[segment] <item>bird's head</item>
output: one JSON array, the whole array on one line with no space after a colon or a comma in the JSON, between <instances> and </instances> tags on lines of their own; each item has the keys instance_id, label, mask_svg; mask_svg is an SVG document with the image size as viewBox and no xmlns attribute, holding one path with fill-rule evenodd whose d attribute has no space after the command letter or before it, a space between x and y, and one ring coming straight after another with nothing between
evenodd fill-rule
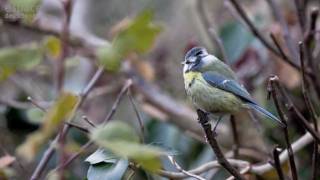
<instances>
[{"instance_id":1,"label":"bird's head","mask_svg":"<svg viewBox=\"0 0 320 180\"><path fill-rule=\"evenodd\" d=\"M202 47L194 47L186 53L184 61L181 63L184 65L183 72L186 73L190 71L199 71L202 66L204 65L207 58L205 57L209 56L209 55L206 49Z\"/></svg>"}]
</instances>

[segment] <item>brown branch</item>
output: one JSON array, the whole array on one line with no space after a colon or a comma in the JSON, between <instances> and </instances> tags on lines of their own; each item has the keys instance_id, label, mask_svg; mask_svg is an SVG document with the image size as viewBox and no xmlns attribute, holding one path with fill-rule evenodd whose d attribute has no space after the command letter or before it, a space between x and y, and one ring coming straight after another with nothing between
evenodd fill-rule
<instances>
[{"instance_id":1,"label":"brown branch","mask_svg":"<svg viewBox=\"0 0 320 180\"><path fill-rule=\"evenodd\" d=\"M204 2L206 2L202 0L198 0L196 3L197 11L207 34L212 42L215 42L223 58L223 60L226 64L230 65L230 62L226 52L225 51L223 44L220 38L214 29L211 27L210 22L207 16L206 11L204 7Z\"/></svg>"},{"instance_id":2,"label":"brown branch","mask_svg":"<svg viewBox=\"0 0 320 180\"><path fill-rule=\"evenodd\" d=\"M215 154L218 161L221 165L223 167L232 175L237 179L242 180L246 179L227 161L222 152L218 144L215 136L216 136L215 132L212 131L211 126L209 122L209 119L207 114L199 109L197 111L199 123L200 123L206 135L207 140L209 143L212 149Z\"/></svg>"},{"instance_id":3,"label":"brown branch","mask_svg":"<svg viewBox=\"0 0 320 180\"><path fill-rule=\"evenodd\" d=\"M305 9L303 1L299 0L294 0L294 2L296 9L297 15L299 22L299 23L301 30L302 34L304 33L306 29L305 20L306 20L305 15Z\"/></svg>"},{"instance_id":4,"label":"brown branch","mask_svg":"<svg viewBox=\"0 0 320 180\"><path fill-rule=\"evenodd\" d=\"M277 40L274 34L272 33L271 32L270 36L272 40L276 46L279 51L280 54L282 59L286 62L291 66L299 71L301 70L301 68L298 64L291 60L289 58L285 53L280 44ZM312 72L308 71L306 71L310 73Z\"/></svg>"},{"instance_id":5,"label":"brown branch","mask_svg":"<svg viewBox=\"0 0 320 180\"><path fill-rule=\"evenodd\" d=\"M231 114L230 121L232 130L233 142L234 142L233 146L234 158L237 158L239 154L239 149L240 145L239 136L237 131L236 120L234 116L232 115Z\"/></svg>"},{"instance_id":6,"label":"brown branch","mask_svg":"<svg viewBox=\"0 0 320 180\"><path fill-rule=\"evenodd\" d=\"M83 117L82 115L82 119L85 121L94 128L97 126L92 122L92 121L88 119L88 117L84 115Z\"/></svg>"},{"instance_id":7,"label":"brown branch","mask_svg":"<svg viewBox=\"0 0 320 180\"><path fill-rule=\"evenodd\" d=\"M134 111L135 111L135 114L137 118L141 132L141 138L143 144L144 142L144 135L145 133L143 121L139 111L135 102L134 97L133 99L132 94L130 88L129 88L127 92L127 94L128 96Z\"/></svg>"},{"instance_id":8,"label":"brown branch","mask_svg":"<svg viewBox=\"0 0 320 180\"><path fill-rule=\"evenodd\" d=\"M294 155L293 152L289 139L289 137L287 123L285 114L282 109L280 105L280 102L277 94L275 82L278 82L278 77L276 76L274 76L269 78L269 89L268 87L269 92L272 96L273 99L281 121L285 126L283 129L287 150L289 155L289 159L291 171L292 176L293 180L297 180L298 179L296 167L294 159Z\"/></svg>"},{"instance_id":9,"label":"brown branch","mask_svg":"<svg viewBox=\"0 0 320 180\"><path fill-rule=\"evenodd\" d=\"M315 34L312 32L316 31L316 24L318 17L319 13L319 9L315 8L311 11L310 16L310 23L309 28L307 32L305 32L304 45L305 43L304 49L305 53L305 57L308 63L305 64L306 69L310 68L311 69L313 74L317 75L319 70L318 66L319 64L319 62L313 56L313 52L315 48L316 38ZM313 85L319 98L320 94L320 80L319 76L313 76L311 77L314 82L312 85Z\"/></svg>"},{"instance_id":10,"label":"brown branch","mask_svg":"<svg viewBox=\"0 0 320 180\"><path fill-rule=\"evenodd\" d=\"M276 55L280 57L281 57L281 54L267 41L260 31L256 28L247 15L237 0L229 0L240 16L246 24L247 25L249 29L256 38L259 39L264 46Z\"/></svg>"},{"instance_id":11,"label":"brown branch","mask_svg":"<svg viewBox=\"0 0 320 180\"><path fill-rule=\"evenodd\" d=\"M277 147L276 146L273 150L274 166L277 172L279 179L279 180L283 180L285 179L284 176L281 166L280 159L279 160L280 149Z\"/></svg>"},{"instance_id":12,"label":"brown branch","mask_svg":"<svg viewBox=\"0 0 320 180\"><path fill-rule=\"evenodd\" d=\"M38 180L43 172L48 163L55 151L55 145L57 142L61 134L62 135L67 134L68 130L69 132L70 127L69 125L65 125L62 130L60 135L60 132L51 143L44 153L41 159L33 173L30 179L33 180ZM99 69L98 70L93 77L89 82L82 92L80 97L80 101L75 109L79 109L86 98L88 93L89 93L92 88L102 74ZM99 76L96 76L96 74L99 74ZM72 118L73 117L69 118L72 119Z\"/></svg>"},{"instance_id":13,"label":"brown branch","mask_svg":"<svg viewBox=\"0 0 320 180\"><path fill-rule=\"evenodd\" d=\"M318 132L317 116L313 105L311 101L310 93L310 88L307 77L306 78L305 71L305 65L304 60L305 62L304 55L304 45L301 41L299 44L300 54L300 60L302 69L301 74L302 72L302 92L306 106L313 122L315 131ZM314 145L312 160L312 179L315 180L317 179L317 172L319 160L318 149L318 143L316 142L315 141L313 147Z\"/></svg>"},{"instance_id":14,"label":"brown branch","mask_svg":"<svg viewBox=\"0 0 320 180\"><path fill-rule=\"evenodd\" d=\"M119 104L123 97L131 86L132 84L132 83L131 79L130 79L126 81L117 97L110 110L108 114L102 123L104 125L110 121L114 115ZM62 164L55 168L54 171L58 171L65 168L74 160L78 157L95 142L91 141L93 140L89 140L86 144L82 146L78 152L74 154Z\"/></svg>"},{"instance_id":15,"label":"brown branch","mask_svg":"<svg viewBox=\"0 0 320 180\"><path fill-rule=\"evenodd\" d=\"M286 102L286 108L291 112L295 114L298 118L294 118L294 120L296 120L298 124L301 124L305 129L307 131L311 134L317 143L320 144L320 137L319 133L316 132L305 118L298 109L293 103L291 99L288 95L284 89L280 84L278 80L278 77L276 77L274 82L282 97L284 97Z\"/></svg>"},{"instance_id":16,"label":"brown branch","mask_svg":"<svg viewBox=\"0 0 320 180\"><path fill-rule=\"evenodd\" d=\"M62 5L63 3L64 14L63 19L62 30L60 38L61 42L61 49L62 49L61 53L59 57L56 61L55 78L54 77L55 82L55 86L58 93L57 94L63 89L64 77L65 76L64 67L65 60L68 55L69 52L68 41L70 37L69 36L69 27L71 14L72 4L71 0L61 0Z\"/></svg>"},{"instance_id":17,"label":"brown branch","mask_svg":"<svg viewBox=\"0 0 320 180\"><path fill-rule=\"evenodd\" d=\"M86 128L81 126L74 123L69 122L65 122L65 124L69 125L69 126L77 129L83 132L87 133L91 132Z\"/></svg>"},{"instance_id":18,"label":"brown branch","mask_svg":"<svg viewBox=\"0 0 320 180\"><path fill-rule=\"evenodd\" d=\"M132 80L130 78L129 81L128 79L118 95L115 101L115 102L112 107L105 119L104 118L103 124L105 124L109 122L115 113L120 102L122 98L128 90L132 84Z\"/></svg>"},{"instance_id":19,"label":"brown branch","mask_svg":"<svg viewBox=\"0 0 320 180\"><path fill-rule=\"evenodd\" d=\"M286 43L286 45L289 51L292 56L292 58L289 58L294 60L294 62L298 62L299 57L297 48L294 46L295 44L293 39L290 34L287 22L286 21L278 4L278 2L276 2L273 0L266 0L270 7L273 13L276 20L281 25L283 32L283 36ZM279 47L278 50L280 50Z\"/></svg>"}]
</instances>

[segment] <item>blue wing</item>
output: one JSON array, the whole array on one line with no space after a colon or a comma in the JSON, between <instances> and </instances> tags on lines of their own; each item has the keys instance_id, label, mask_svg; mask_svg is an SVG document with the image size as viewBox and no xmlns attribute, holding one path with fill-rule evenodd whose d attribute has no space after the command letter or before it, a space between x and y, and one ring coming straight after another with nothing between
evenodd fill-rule
<instances>
[{"instance_id":1,"label":"blue wing","mask_svg":"<svg viewBox=\"0 0 320 180\"><path fill-rule=\"evenodd\" d=\"M278 123L280 126L285 127L285 126L279 119L269 112L261 107L252 99L250 95L244 87L243 87L237 82L235 80L229 79L223 76L211 71L206 72L202 73L202 75L205 81L212 86L233 94L240 98L250 107L260 113L268 117Z\"/></svg>"},{"instance_id":2,"label":"blue wing","mask_svg":"<svg viewBox=\"0 0 320 180\"><path fill-rule=\"evenodd\" d=\"M224 76L211 71L206 72L202 73L202 75L205 81L212 86L216 88L218 88L233 94L239 97L246 102L252 103L256 104L253 100L250 95L244 87L243 87L237 82L235 80L229 79Z\"/></svg>"}]
</instances>

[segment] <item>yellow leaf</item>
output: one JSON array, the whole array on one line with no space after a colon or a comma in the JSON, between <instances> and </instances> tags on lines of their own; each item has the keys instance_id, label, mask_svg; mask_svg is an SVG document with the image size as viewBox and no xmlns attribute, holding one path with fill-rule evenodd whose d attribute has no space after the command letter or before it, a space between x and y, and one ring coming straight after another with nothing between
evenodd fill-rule
<instances>
[{"instance_id":1,"label":"yellow leaf","mask_svg":"<svg viewBox=\"0 0 320 180\"><path fill-rule=\"evenodd\" d=\"M45 41L45 45L47 54L51 57L56 59L57 58L60 56L62 50L60 49L62 49L61 40L53 36L48 37Z\"/></svg>"},{"instance_id":2,"label":"yellow leaf","mask_svg":"<svg viewBox=\"0 0 320 180\"><path fill-rule=\"evenodd\" d=\"M76 95L69 93L62 93L59 97L54 104L44 116L43 123L40 129L27 137L27 140L23 144L18 147L17 152L20 156L24 157L25 159L29 161L33 160L35 156L38 152L41 146L46 143L49 138L55 133L57 132L61 125L64 121L71 118L74 114L75 108L79 100L79 99Z\"/></svg>"}]
</instances>

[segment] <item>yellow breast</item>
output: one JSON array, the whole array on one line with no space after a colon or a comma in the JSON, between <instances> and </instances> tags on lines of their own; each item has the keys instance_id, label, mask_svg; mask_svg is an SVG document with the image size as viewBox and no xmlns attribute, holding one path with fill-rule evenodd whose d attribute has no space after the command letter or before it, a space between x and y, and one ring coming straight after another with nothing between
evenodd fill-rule
<instances>
[{"instance_id":1,"label":"yellow breast","mask_svg":"<svg viewBox=\"0 0 320 180\"><path fill-rule=\"evenodd\" d=\"M193 82L195 79L199 79L203 77L202 76L200 72L196 72L190 71L191 72L184 73L184 81L185 87L186 89L191 86Z\"/></svg>"}]
</instances>

